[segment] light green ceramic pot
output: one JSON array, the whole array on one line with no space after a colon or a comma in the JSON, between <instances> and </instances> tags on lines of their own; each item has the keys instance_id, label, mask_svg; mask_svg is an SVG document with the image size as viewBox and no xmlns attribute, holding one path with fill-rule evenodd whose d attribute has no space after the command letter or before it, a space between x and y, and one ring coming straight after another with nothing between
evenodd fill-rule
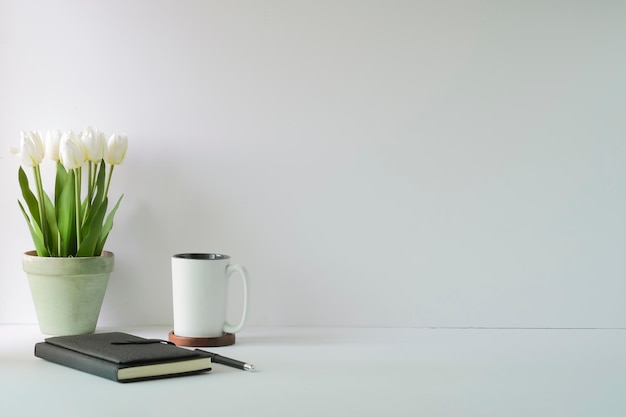
<instances>
[{"instance_id":1,"label":"light green ceramic pot","mask_svg":"<svg viewBox=\"0 0 626 417\"><path fill-rule=\"evenodd\" d=\"M34 250L24 253L23 260L23 268L27 275L41 333L52 335L72 335L94 333L110 275L114 265L114 253L104 251L99 257L80 257L70 258L48 257L39 257Z\"/></svg>"}]
</instances>

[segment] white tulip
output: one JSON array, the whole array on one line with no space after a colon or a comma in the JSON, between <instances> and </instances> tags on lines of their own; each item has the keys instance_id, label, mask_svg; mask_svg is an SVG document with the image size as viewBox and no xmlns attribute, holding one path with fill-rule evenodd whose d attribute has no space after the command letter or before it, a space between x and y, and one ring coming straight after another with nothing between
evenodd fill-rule
<instances>
[{"instance_id":1,"label":"white tulip","mask_svg":"<svg viewBox=\"0 0 626 417\"><path fill-rule=\"evenodd\" d=\"M21 140L19 153L22 159L22 164L27 167L34 167L40 165L45 155L45 149L43 141L39 132L30 131L28 132L21 132Z\"/></svg>"},{"instance_id":2,"label":"white tulip","mask_svg":"<svg viewBox=\"0 0 626 417\"><path fill-rule=\"evenodd\" d=\"M62 135L60 142L59 149L60 160L64 167L69 170L82 167L86 160L86 156L87 154L86 149L83 143L73 131L68 131Z\"/></svg>"},{"instance_id":3,"label":"white tulip","mask_svg":"<svg viewBox=\"0 0 626 417\"><path fill-rule=\"evenodd\" d=\"M118 165L122 163L125 157L128 145L128 140L126 134L113 134L110 138L107 144L107 149L105 158L105 162L112 165Z\"/></svg>"},{"instance_id":4,"label":"white tulip","mask_svg":"<svg viewBox=\"0 0 626 417\"><path fill-rule=\"evenodd\" d=\"M55 161L59 161L59 149L61 134L60 130L51 130L46 133L45 142L45 154L48 159Z\"/></svg>"},{"instance_id":5,"label":"white tulip","mask_svg":"<svg viewBox=\"0 0 626 417\"><path fill-rule=\"evenodd\" d=\"M94 162L100 162L104 157L106 145L105 137L103 133L95 129L88 125L79 137L85 147L86 151L86 160Z\"/></svg>"}]
</instances>

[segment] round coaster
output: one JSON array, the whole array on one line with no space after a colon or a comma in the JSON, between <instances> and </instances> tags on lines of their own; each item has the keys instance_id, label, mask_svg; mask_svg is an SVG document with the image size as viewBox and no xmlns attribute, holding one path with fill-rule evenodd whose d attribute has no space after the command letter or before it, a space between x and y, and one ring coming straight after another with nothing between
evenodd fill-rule
<instances>
[{"instance_id":1,"label":"round coaster","mask_svg":"<svg viewBox=\"0 0 626 417\"><path fill-rule=\"evenodd\" d=\"M231 345L235 343L235 334L225 333L221 336L217 337L208 337L204 338L194 337L187 337L175 335L173 331L170 331L168 335L168 340L178 346L195 347L218 347Z\"/></svg>"}]
</instances>

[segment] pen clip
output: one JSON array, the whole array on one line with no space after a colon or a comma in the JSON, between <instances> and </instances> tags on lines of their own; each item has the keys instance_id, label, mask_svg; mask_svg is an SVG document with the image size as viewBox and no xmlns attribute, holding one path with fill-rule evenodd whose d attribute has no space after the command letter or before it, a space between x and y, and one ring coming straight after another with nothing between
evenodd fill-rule
<instances>
[{"instance_id":1,"label":"pen clip","mask_svg":"<svg viewBox=\"0 0 626 417\"><path fill-rule=\"evenodd\" d=\"M137 340L131 341L131 340L115 342L111 342L110 344L115 345L135 345L156 344L163 344L174 345L175 347L175 344L169 341L158 339L145 339L141 340Z\"/></svg>"}]
</instances>

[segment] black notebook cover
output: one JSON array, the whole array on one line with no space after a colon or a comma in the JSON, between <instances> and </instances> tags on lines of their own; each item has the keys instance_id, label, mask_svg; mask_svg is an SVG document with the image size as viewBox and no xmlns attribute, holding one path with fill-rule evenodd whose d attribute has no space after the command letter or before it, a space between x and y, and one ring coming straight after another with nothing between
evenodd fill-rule
<instances>
[{"instance_id":1,"label":"black notebook cover","mask_svg":"<svg viewBox=\"0 0 626 417\"><path fill-rule=\"evenodd\" d=\"M159 340L147 339L121 332L113 332L73 336L61 336L48 338L43 342L35 344L35 356L55 363L120 382L128 382L194 374L211 370L211 356L199 350L190 350L178 347Z\"/></svg>"}]
</instances>

